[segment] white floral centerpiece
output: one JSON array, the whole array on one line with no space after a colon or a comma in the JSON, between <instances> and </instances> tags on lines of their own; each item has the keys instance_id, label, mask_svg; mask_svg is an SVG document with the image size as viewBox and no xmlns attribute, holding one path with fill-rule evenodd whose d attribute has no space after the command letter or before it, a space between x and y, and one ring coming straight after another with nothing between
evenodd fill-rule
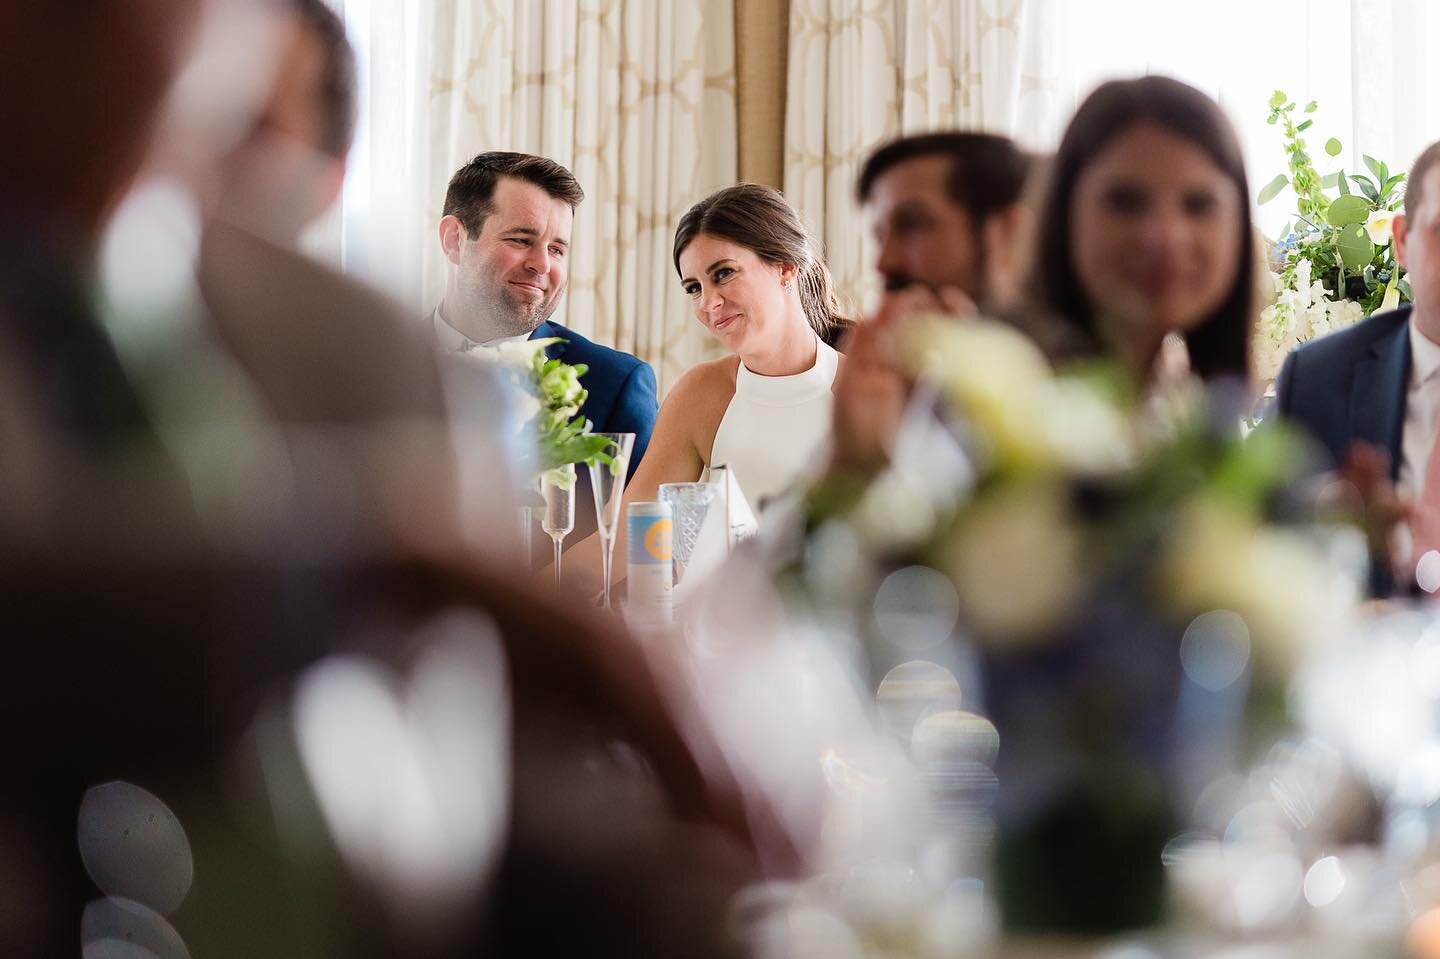
<instances>
[{"instance_id":1,"label":"white floral centerpiece","mask_svg":"<svg viewBox=\"0 0 1440 959\"><path fill-rule=\"evenodd\" d=\"M483 347L472 344L461 352L493 366L511 388L516 431L529 431L536 457L532 472L563 488L573 486L575 474L571 466L575 464L603 464L615 467L609 439L593 433L590 421L579 413L588 395L580 380L589 368L584 364L571 364L547 357L546 348L560 339L553 337L500 344L494 347Z\"/></svg>"},{"instance_id":2,"label":"white floral centerpiece","mask_svg":"<svg viewBox=\"0 0 1440 959\"><path fill-rule=\"evenodd\" d=\"M899 359L938 396L938 410L971 465L963 489L923 472L935 459L927 452L902 480L834 477L811 493L804 560L791 568L792 595L824 624L849 623L869 665L915 659L913 648L896 644L884 594L898 582L920 582L954 612L943 643L975 663L978 699L968 706L996 729L994 831L954 839L990 848L987 886L996 890L1007 931L1109 932L1159 920L1164 908L1163 846L1185 826L1190 779L1220 773L1205 764L1234 750L1246 716L1268 729L1295 650L1329 629L1348 594L1305 532L1274 522L1271 510L1287 501L1298 441L1278 425L1241 437L1235 422L1244 398L1209 393L1197 382L1143 400L1119 369L1097 363L1056 373L1031 340L1006 324L919 317L897 331ZM914 753L921 780L949 781ZM934 663L955 654L932 644ZM923 613L907 600L908 622ZM919 725L901 741L921 742Z\"/></svg>"},{"instance_id":3,"label":"white floral centerpiece","mask_svg":"<svg viewBox=\"0 0 1440 959\"><path fill-rule=\"evenodd\" d=\"M1274 300L1262 313L1256 339L1257 374L1273 381L1289 351L1295 346L1352 324L1373 313L1391 309L1411 299L1411 289L1395 259L1390 228L1403 200L1404 172L1392 173L1384 162L1365 154L1366 173L1347 172L1342 168L1322 177L1315 168L1303 137L1314 121L1310 118L1296 119L1297 104L1277 90L1269 102L1269 124L1283 126L1289 173L1275 176L1257 195L1260 205L1275 199L1288 185L1296 197L1296 212L1270 244L1269 264ZM1323 146L1328 157L1339 157L1344 145L1332 136ZM1318 104L1314 100L1303 107L1302 114L1314 113Z\"/></svg>"}]
</instances>

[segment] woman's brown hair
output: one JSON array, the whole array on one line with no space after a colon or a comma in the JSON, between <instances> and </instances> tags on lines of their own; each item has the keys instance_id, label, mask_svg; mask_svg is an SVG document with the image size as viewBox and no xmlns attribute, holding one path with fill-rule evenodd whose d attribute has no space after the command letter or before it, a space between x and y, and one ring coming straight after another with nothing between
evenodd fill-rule
<instances>
[{"instance_id":1,"label":"woman's brown hair","mask_svg":"<svg viewBox=\"0 0 1440 959\"><path fill-rule=\"evenodd\" d=\"M694 205L682 216L676 231L673 248L675 268L680 273L679 259L683 251L702 233L744 246L770 265L794 265L797 269L797 283L804 312L815 333L830 346L836 345L853 321L842 313L828 269L798 214L778 190L758 184L742 183L717 191Z\"/></svg>"}]
</instances>

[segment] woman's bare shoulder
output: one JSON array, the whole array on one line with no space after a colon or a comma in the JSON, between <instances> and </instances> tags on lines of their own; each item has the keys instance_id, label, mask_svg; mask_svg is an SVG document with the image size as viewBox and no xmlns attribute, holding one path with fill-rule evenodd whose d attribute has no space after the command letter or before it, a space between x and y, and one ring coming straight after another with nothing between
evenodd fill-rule
<instances>
[{"instance_id":1,"label":"woman's bare shoulder","mask_svg":"<svg viewBox=\"0 0 1440 959\"><path fill-rule=\"evenodd\" d=\"M738 357L732 355L699 363L686 370L674 384L669 395L683 399L687 404L710 401L728 402L734 391L739 361Z\"/></svg>"}]
</instances>

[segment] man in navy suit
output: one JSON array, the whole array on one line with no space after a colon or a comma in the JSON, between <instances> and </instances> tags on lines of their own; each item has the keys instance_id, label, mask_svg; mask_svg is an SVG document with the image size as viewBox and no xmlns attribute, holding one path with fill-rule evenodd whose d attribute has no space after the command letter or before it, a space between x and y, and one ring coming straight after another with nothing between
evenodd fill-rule
<instances>
[{"instance_id":1,"label":"man in navy suit","mask_svg":"<svg viewBox=\"0 0 1440 959\"><path fill-rule=\"evenodd\" d=\"M556 337L564 341L549 347L550 357L589 367L581 380L589 396L580 411L598 432L633 432L636 437L629 467L631 476L646 450L657 412L657 385L652 367L632 355L599 345L550 319L566 286L574 211L585 195L570 171L545 157L509 152L487 152L477 156L454 173L447 190L439 232L440 244L451 264L445 297L435 312L434 325L440 347L464 348L468 342L487 346L515 340ZM592 517L583 504L588 494L577 495L577 520Z\"/></svg>"},{"instance_id":2,"label":"man in navy suit","mask_svg":"<svg viewBox=\"0 0 1440 959\"><path fill-rule=\"evenodd\" d=\"M1404 506L1419 500L1440 419L1440 142L1421 152L1408 179L1403 214L1394 218L1393 239L1397 260L1407 271L1415 302L1371 317L1359 324L1299 348L1288 357L1277 380L1278 413L1308 429L1324 448L1333 466L1377 474L1382 497ZM1378 557L1371 587L1382 594L1394 589L1384 557ZM1403 565L1413 552L1409 529L1400 528L1392 552ZM1361 489L1378 485L1361 479ZM1404 586L1414 577L1407 568Z\"/></svg>"}]
</instances>

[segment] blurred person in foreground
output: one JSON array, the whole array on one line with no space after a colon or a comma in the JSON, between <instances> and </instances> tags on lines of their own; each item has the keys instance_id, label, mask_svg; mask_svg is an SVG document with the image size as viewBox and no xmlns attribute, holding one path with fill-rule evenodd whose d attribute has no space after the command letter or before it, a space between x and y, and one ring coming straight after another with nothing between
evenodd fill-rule
<instances>
[{"instance_id":1,"label":"blurred person in foreground","mask_svg":"<svg viewBox=\"0 0 1440 959\"><path fill-rule=\"evenodd\" d=\"M961 626L925 656L928 663L968 651L977 689L963 694L997 729L993 878L1010 928L1101 932L1154 922L1161 913L1164 882L1160 851L1176 827L1168 794L1209 769L1183 746L1197 740L1222 756L1228 747L1221 725L1232 703L1200 700L1186 687L1176 650L1184 630L1154 615L1161 590L1128 568L1110 581L1089 584L1056 606L1057 616L1023 640L998 641L985 609L994 596L1014 603L1013 610L1045 605L1051 582L1063 582L1062 591L1085 581L1074 566L1054 575L1038 571L1044 557L1066 554L1064 519L1040 520L1032 535L1025 529L1038 501L996 498L1006 469L1027 470L966 439L985 435L984 412L1037 436L1054 422L1029 412L1018 389L1013 407L985 363L993 356L947 355L939 378L990 377L993 407L945 432L972 466L939 476L940 432L914 456L899 443L889 471L910 470L908 486L836 471L811 495L811 521L850 521L858 539L878 535L877 566L918 561L950 575ZM1101 361L1126 397L1191 400L1193 379L1217 387L1221 413L1202 420L1225 443L1237 441L1238 416L1225 416L1225 389L1247 385L1252 325L1258 312L1247 183L1237 137L1217 104L1198 90L1168 78L1151 76L1102 84L1081 104L1062 136L1035 221L1033 269L1022 305L1037 329L1059 331L1049 361ZM916 499L940 504L934 514L965 516L969 522L943 520L923 546L886 552L887 517L903 545L906 508ZM1057 517L1086 514L1086 494L1066 488ZM877 639L869 660L883 670L906 651ZM1166 340L1188 346L1189 372L1172 366ZM1080 562L1103 566L1096 540L1077 548ZM1130 509L1145 499L1118 483L1114 501ZM1051 482L1043 467L1026 479L1039 487Z\"/></svg>"},{"instance_id":2,"label":"blurred person in foreground","mask_svg":"<svg viewBox=\"0 0 1440 959\"><path fill-rule=\"evenodd\" d=\"M885 292L872 320L857 324L845 346L847 369L837 378L834 440L831 470L869 475L888 461L911 390L894 363L891 328L900 316L933 311L963 317L981 311L991 315L1008 313L1016 302L1021 274L1022 240L1027 223L1023 197L1032 162L1011 140L997 135L965 131L952 131L903 137L881 146L866 160L858 179L855 196L866 212L878 247L875 265Z\"/></svg>"},{"instance_id":3,"label":"blurred person in foreground","mask_svg":"<svg viewBox=\"0 0 1440 959\"><path fill-rule=\"evenodd\" d=\"M282 0L274 6L276 33L275 68L269 90L243 136L220 162L219 195L214 204L218 215L230 223L241 225L281 246L297 248L302 231L333 205L340 196L357 121L358 92L355 54L340 20L324 0Z\"/></svg>"},{"instance_id":4,"label":"blurred person in foreground","mask_svg":"<svg viewBox=\"0 0 1440 959\"><path fill-rule=\"evenodd\" d=\"M7 671L0 822L0 938L14 954L73 954L85 905L87 937L109 910L108 938L126 938L116 914L141 917L149 931L168 930L158 901L132 908L104 895L134 900L150 849L127 845L124 820L81 818L77 853L77 807L90 788L115 778L141 783L175 804L192 836L197 894L174 918L206 954L259 952L288 942L288 920L308 910L327 916L334 937L304 952L424 955L489 940L511 948L575 935L605 953L637 940L657 953L686 954L723 942L717 930L727 892L754 872L735 800L718 755L701 767L680 734L656 673L624 639L575 619L480 566L454 536L443 437L424 399L395 418L417 427L401 454L385 406L352 396L375 384L351 379L348 392L329 393L319 384L345 381L387 345L409 357L408 344L386 339L384 322L354 318L359 360L348 340L312 358L313 388L286 392L300 377L270 367L281 351L237 349L204 369L243 369L218 399L204 382L177 383L194 392L145 389L121 363L89 296L103 229L150 148L161 104L204 8L192 0L157 0L139 5L8 5L0 10L0 118L15 133L0 165L0 446L0 609L11 637L24 637L26 667ZM492 929L476 932L483 888L474 880L447 891L472 908L440 913L418 939L380 881L362 892L340 882L288 887L284 872L255 865L278 857L233 853L246 845L227 808L230 745L268 689L285 688L296 670L344 648L401 672L417 657L413 626L455 606L488 613L505 656L518 757ZM596 747L614 738L635 744L651 776L601 773L612 786L594 783ZM332 427L299 448L326 466L309 474L267 440L267 430L299 423ZM318 522L286 494L330 470L339 525ZM438 397L432 370L407 358L384 388ZM614 802L615 788L625 788L631 828L588 829ZM163 322L145 332L183 357L188 333ZM618 911L594 907L600 882L634 907ZM435 481L419 492L350 473ZM382 463L407 456L431 466L388 475ZM308 270L265 278L308 291ZM141 250L133 262L152 266L164 251ZM264 319L240 308L235 329ZM546 803L558 781L567 807ZM670 894L692 907L665 912ZM217 903L216 888L246 893ZM572 920L556 926L547 904ZM142 300L125 307L143 319Z\"/></svg>"},{"instance_id":5,"label":"blurred person in foreground","mask_svg":"<svg viewBox=\"0 0 1440 959\"><path fill-rule=\"evenodd\" d=\"M1360 495L1372 541L1371 591L1380 597L1415 584L1432 593L1440 584L1440 556L1420 562L1440 546L1440 466L1434 453L1440 420L1440 143L1433 143L1421 152L1408 176L1403 212L1395 217L1392 228L1397 262L1406 270L1414 300L1296 349L1286 359L1275 385L1277 414L1304 427L1320 442L1329 461Z\"/></svg>"},{"instance_id":6,"label":"blurred person in foreground","mask_svg":"<svg viewBox=\"0 0 1440 959\"><path fill-rule=\"evenodd\" d=\"M1094 354L1116 360L1140 389L1159 385L1175 372L1163 347L1169 337L1178 337L1188 354L1188 370L1206 382L1229 380L1242 387L1249 378L1249 340L1256 314L1256 260L1243 159L1234 131L1215 101L1192 87L1164 76L1104 83L1077 109L1051 164L1045 198L1036 216L1036 240L1027 287L1035 309L1079 333Z\"/></svg>"}]
</instances>

